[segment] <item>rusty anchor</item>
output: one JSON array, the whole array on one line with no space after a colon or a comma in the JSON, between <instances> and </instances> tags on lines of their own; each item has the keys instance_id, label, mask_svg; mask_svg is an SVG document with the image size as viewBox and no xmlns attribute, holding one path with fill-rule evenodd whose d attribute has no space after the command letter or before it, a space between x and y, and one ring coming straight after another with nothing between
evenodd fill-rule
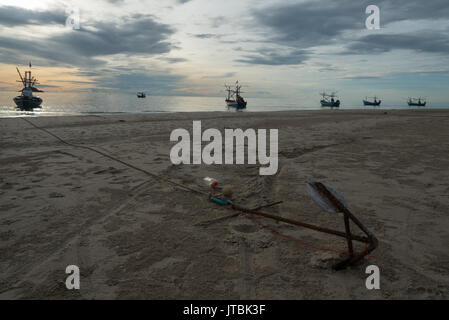
<instances>
[{"instance_id":1,"label":"rusty anchor","mask_svg":"<svg viewBox=\"0 0 449 320\"><path fill-rule=\"evenodd\" d=\"M235 210L252 214L294 225L345 238L347 242L349 256L348 258L333 265L333 270L341 270L356 263L373 251L378 245L378 239L350 212L342 195L332 187L315 179L310 179L307 183L308 190L312 198L321 208L330 213L342 213L345 227L344 232L310 224L254 210L239 206L235 204L231 204L232 208ZM362 251L358 253L354 252L353 241L357 241L367 244L366 248ZM350 223L351 221L367 236L359 236L351 233Z\"/></svg>"}]
</instances>

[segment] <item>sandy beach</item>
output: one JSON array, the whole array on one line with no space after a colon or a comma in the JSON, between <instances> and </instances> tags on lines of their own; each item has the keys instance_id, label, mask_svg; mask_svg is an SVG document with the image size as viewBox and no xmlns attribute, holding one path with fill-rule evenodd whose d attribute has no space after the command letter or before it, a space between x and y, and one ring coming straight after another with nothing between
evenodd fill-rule
<instances>
[{"instance_id":1,"label":"sandy beach","mask_svg":"<svg viewBox=\"0 0 449 320\"><path fill-rule=\"evenodd\" d=\"M26 118L43 131L21 118L0 118L0 299L349 299L449 299L449 110L319 110L307 111L244 113L227 112L93 115ZM115 161L111 157L184 185L209 192L203 177L214 177L223 185L232 185L235 202L250 207L275 201L284 201L280 204L263 210L268 213L340 230L344 229L341 217L324 212L309 197L306 185L307 179L316 178L337 188L344 196L351 210L379 239L379 247L359 264L341 271L333 271L330 266L346 247L344 239L258 217L256 222L243 215L235 216L227 209L211 202L204 195L193 193ZM201 120L203 128L279 129L279 168L275 176L260 176L258 165L173 165L170 160L170 132L177 128L192 129L192 120ZM78 265L81 272L81 290L68 290L65 285L67 265ZM367 290L365 267L376 264L380 270L380 290ZM87 146L111 156L107 157L87 149L64 144L49 132L73 144ZM298 240L294 241L264 228L261 224Z\"/></svg>"}]
</instances>

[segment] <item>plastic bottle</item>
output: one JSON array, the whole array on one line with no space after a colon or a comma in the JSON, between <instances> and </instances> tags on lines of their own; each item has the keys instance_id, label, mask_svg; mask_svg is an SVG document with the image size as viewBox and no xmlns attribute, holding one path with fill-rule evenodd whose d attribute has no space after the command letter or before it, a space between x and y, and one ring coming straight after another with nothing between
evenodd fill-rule
<instances>
[{"instance_id":1,"label":"plastic bottle","mask_svg":"<svg viewBox=\"0 0 449 320\"><path fill-rule=\"evenodd\" d=\"M211 187L215 187L218 186L218 181L215 179L210 177L206 177L203 179L207 185Z\"/></svg>"}]
</instances>

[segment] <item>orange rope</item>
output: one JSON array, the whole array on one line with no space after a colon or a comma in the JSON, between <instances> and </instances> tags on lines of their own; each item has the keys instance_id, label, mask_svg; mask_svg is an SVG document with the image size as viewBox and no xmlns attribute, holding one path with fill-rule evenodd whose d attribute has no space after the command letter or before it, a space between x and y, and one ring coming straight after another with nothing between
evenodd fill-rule
<instances>
[{"instance_id":1,"label":"orange rope","mask_svg":"<svg viewBox=\"0 0 449 320\"><path fill-rule=\"evenodd\" d=\"M308 242L300 240L291 236L284 234L269 226L262 223L258 220L246 213L240 210L238 210L232 207L233 206L227 206L230 210L238 212L255 223L261 227L270 231L275 234L284 238L301 244L308 247L318 250L331 252L350 256L352 255L348 252L340 250L336 250L328 248L318 247ZM352 256L356 257L360 255L363 255L363 251L362 254L358 254L354 255L354 253ZM374 258L376 258L375 257L371 255L367 255L367 257ZM365 247L365 251L367 250L368 246L366 243Z\"/></svg>"}]
</instances>

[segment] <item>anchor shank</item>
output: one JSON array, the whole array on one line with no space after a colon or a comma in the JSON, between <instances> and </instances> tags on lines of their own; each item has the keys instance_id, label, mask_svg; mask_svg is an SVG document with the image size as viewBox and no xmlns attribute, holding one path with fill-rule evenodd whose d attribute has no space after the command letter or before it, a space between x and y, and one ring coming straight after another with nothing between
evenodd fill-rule
<instances>
[{"instance_id":1,"label":"anchor shank","mask_svg":"<svg viewBox=\"0 0 449 320\"><path fill-rule=\"evenodd\" d=\"M352 257L353 253L353 246L352 242L350 229L349 218L347 214L344 214L344 219L346 235L348 246L349 253Z\"/></svg>"},{"instance_id":2,"label":"anchor shank","mask_svg":"<svg viewBox=\"0 0 449 320\"><path fill-rule=\"evenodd\" d=\"M232 205L235 209L246 212L252 214L261 216L278 221L294 225L303 227L317 231L342 237L347 239L347 233L331 229L321 227L286 218L261 212L259 212L240 207L236 205ZM368 238L354 235L350 235L350 239L362 242L367 243L369 242Z\"/></svg>"}]
</instances>

